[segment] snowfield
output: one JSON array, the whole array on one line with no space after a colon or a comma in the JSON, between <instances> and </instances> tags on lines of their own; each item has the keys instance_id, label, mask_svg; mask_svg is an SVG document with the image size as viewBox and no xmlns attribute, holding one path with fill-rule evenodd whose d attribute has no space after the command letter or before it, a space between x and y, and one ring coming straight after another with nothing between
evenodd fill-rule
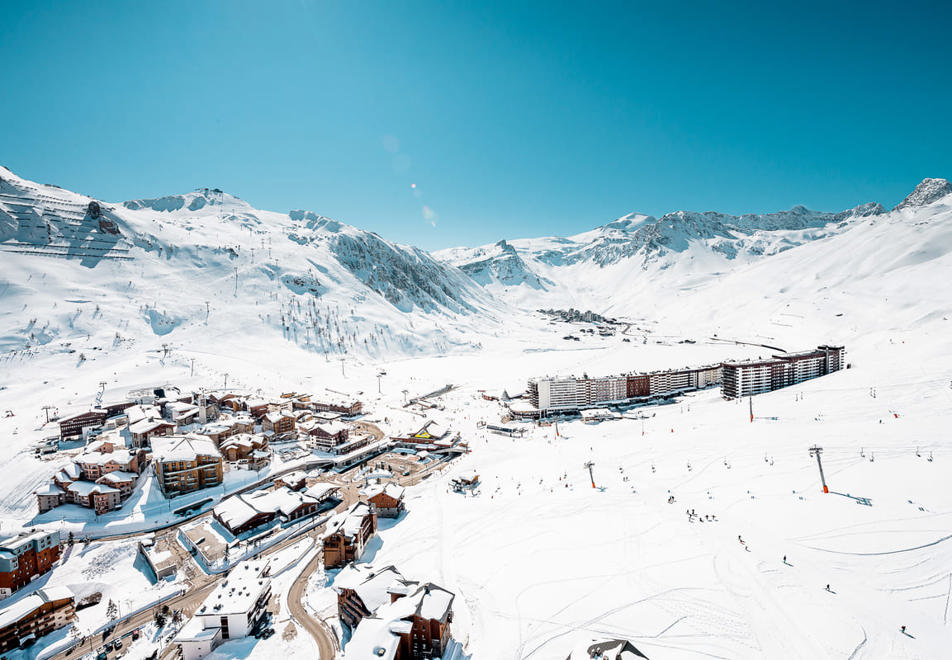
<instances>
[{"instance_id":1,"label":"snowfield","mask_svg":"<svg viewBox=\"0 0 952 660\"><path fill-rule=\"evenodd\" d=\"M948 433L952 404L952 199L948 184L929 179L892 212L866 204L844 215L792 210L772 218L687 215L656 219L634 215L572 239L524 239L427 255L311 213L265 213L216 190L107 206L130 259L27 253L23 207L10 201L33 195L32 210L46 204L53 239L31 238L46 247L71 241L43 195L83 206L89 198L24 181L1 169L0 211L7 214L0 239L0 414L2 476L0 511L4 533L30 523L62 528L89 523L61 507L39 521L30 495L66 457L38 460L32 449L55 429L44 426L44 404L66 411L91 404L104 381L105 400L139 387L169 383L183 388L230 386L265 393L334 389L363 399L367 417L392 436L418 429L424 419L403 407L404 398L455 385L429 415L469 440L472 452L407 492L408 514L383 528L364 560L455 592L453 635L475 659L564 659L583 639L627 637L649 658L943 658L952 644L952 448ZM628 412L623 420L531 426L523 439L487 434L477 422L499 423L506 409L480 394L521 393L528 377L561 374L597 375L704 364L813 347L823 343L845 344L850 369L769 394L747 401L727 402L715 388ZM285 641L284 602L276 635L265 642L231 641L216 657L310 657L314 650L302 627ZM588 324L555 322L533 310L549 307L587 309L619 319L614 337L579 335ZM149 490L115 528L159 515ZM449 479L474 469L482 483L470 496L450 492ZM307 598L323 614L332 600L318 571ZM830 494L822 494L813 445L820 445ZM290 568L274 587L285 594L296 571ZM642 242L651 226L669 239ZM594 489L584 464L593 461Z\"/></svg>"}]
</instances>

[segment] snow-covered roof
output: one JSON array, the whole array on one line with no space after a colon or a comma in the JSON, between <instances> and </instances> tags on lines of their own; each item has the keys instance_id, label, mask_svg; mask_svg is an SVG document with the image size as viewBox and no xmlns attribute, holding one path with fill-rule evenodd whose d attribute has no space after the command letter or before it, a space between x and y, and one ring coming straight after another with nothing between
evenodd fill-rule
<instances>
[{"instance_id":1,"label":"snow-covered roof","mask_svg":"<svg viewBox=\"0 0 952 660\"><path fill-rule=\"evenodd\" d=\"M215 516L230 529L235 529L247 523L260 513L257 509L249 504L239 494L222 500L213 510Z\"/></svg>"},{"instance_id":2,"label":"snow-covered roof","mask_svg":"<svg viewBox=\"0 0 952 660\"><path fill-rule=\"evenodd\" d=\"M253 435L246 433L239 433L222 440L220 446L223 449L230 446L239 446L249 448L249 449L253 447L255 443L255 439Z\"/></svg>"},{"instance_id":3,"label":"snow-covered roof","mask_svg":"<svg viewBox=\"0 0 952 660\"><path fill-rule=\"evenodd\" d=\"M372 616L363 618L358 625L344 651L344 660L365 660L369 658L378 658L382 660L392 660L396 655L400 638L390 630L390 621L385 621Z\"/></svg>"},{"instance_id":4,"label":"snow-covered roof","mask_svg":"<svg viewBox=\"0 0 952 660\"><path fill-rule=\"evenodd\" d=\"M426 583L417 586L410 594L399 598L391 603L386 603L377 608L373 615L361 620L345 650L345 660L353 660L378 657L390 658L394 657L396 645L399 641L398 635L410 632L413 616L419 616L425 619L445 621L451 612L454 594L432 583Z\"/></svg>"},{"instance_id":5,"label":"snow-covered roof","mask_svg":"<svg viewBox=\"0 0 952 660\"><path fill-rule=\"evenodd\" d=\"M74 481L67 488L68 491L82 497L87 497L94 493L104 494L113 493L121 493L117 488L103 484L99 484L87 481Z\"/></svg>"},{"instance_id":6,"label":"snow-covered roof","mask_svg":"<svg viewBox=\"0 0 952 660\"><path fill-rule=\"evenodd\" d=\"M215 627L203 628L204 620L198 617L194 617L185 624L175 637L175 642L192 641L196 642L207 641L213 641L217 639L221 636L221 627Z\"/></svg>"},{"instance_id":7,"label":"snow-covered roof","mask_svg":"<svg viewBox=\"0 0 952 660\"><path fill-rule=\"evenodd\" d=\"M102 465L112 462L120 464L129 464L133 458L132 453L125 449L117 449L111 452L89 451L79 455L76 459L76 463Z\"/></svg>"},{"instance_id":8,"label":"snow-covered roof","mask_svg":"<svg viewBox=\"0 0 952 660\"><path fill-rule=\"evenodd\" d=\"M227 578L218 584L195 613L196 616L210 616L217 617L232 614L244 614L250 612L259 598L270 586L270 578L263 576L268 566L268 560L259 559L241 562L228 573Z\"/></svg>"},{"instance_id":9,"label":"snow-covered roof","mask_svg":"<svg viewBox=\"0 0 952 660\"><path fill-rule=\"evenodd\" d=\"M191 403L176 401L166 404L166 409L172 412L176 412L180 413L187 412L198 411L199 407Z\"/></svg>"},{"instance_id":10,"label":"snow-covered roof","mask_svg":"<svg viewBox=\"0 0 952 660\"><path fill-rule=\"evenodd\" d=\"M285 412L281 411L272 411L265 415L265 419L273 424L278 422L286 417L293 418L293 416Z\"/></svg>"},{"instance_id":11,"label":"snow-covered roof","mask_svg":"<svg viewBox=\"0 0 952 660\"><path fill-rule=\"evenodd\" d=\"M74 597L72 592L64 587L44 587L14 603L9 607L0 611L0 629L4 629L8 626L14 624L44 604L50 602Z\"/></svg>"},{"instance_id":12,"label":"snow-covered roof","mask_svg":"<svg viewBox=\"0 0 952 660\"><path fill-rule=\"evenodd\" d=\"M160 419L144 419L130 425L129 428L130 432L134 434L140 434L147 433L164 426L175 426L174 424L165 420L158 418Z\"/></svg>"},{"instance_id":13,"label":"snow-covered roof","mask_svg":"<svg viewBox=\"0 0 952 660\"><path fill-rule=\"evenodd\" d=\"M35 495L61 495L64 491L58 486L54 482L49 482L34 491Z\"/></svg>"},{"instance_id":14,"label":"snow-covered roof","mask_svg":"<svg viewBox=\"0 0 952 660\"><path fill-rule=\"evenodd\" d=\"M405 488L393 483L388 483L384 485L375 485L369 486L361 491L362 494L369 499L374 497L382 493L397 500L401 500L403 497L405 492Z\"/></svg>"},{"instance_id":15,"label":"snow-covered roof","mask_svg":"<svg viewBox=\"0 0 952 660\"><path fill-rule=\"evenodd\" d=\"M331 436L344 431L348 431L349 427L345 423L336 420L317 424L314 427L319 429L324 433Z\"/></svg>"},{"instance_id":16,"label":"snow-covered roof","mask_svg":"<svg viewBox=\"0 0 952 660\"><path fill-rule=\"evenodd\" d=\"M296 483L303 480L307 478L307 473L302 470L295 470L286 474L276 478L276 480L280 480L286 483Z\"/></svg>"},{"instance_id":17,"label":"snow-covered roof","mask_svg":"<svg viewBox=\"0 0 952 660\"><path fill-rule=\"evenodd\" d=\"M195 461L198 456L222 456L212 440L205 436L194 434L188 434L184 436L169 436L152 438L152 453L156 460L166 461Z\"/></svg>"},{"instance_id":18,"label":"snow-covered roof","mask_svg":"<svg viewBox=\"0 0 952 660\"><path fill-rule=\"evenodd\" d=\"M340 488L334 484L323 482L319 482L310 487L305 490L305 494L320 501L327 497L331 493L338 490Z\"/></svg>"},{"instance_id":19,"label":"snow-covered roof","mask_svg":"<svg viewBox=\"0 0 952 660\"><path fill-rule=\"evenodd\" d=\"M79 479L82 474L81 469L74 463L70 463L62 467L58 475L62 481L70 481Z\"/></svg>"},{"instance_id":20,"label":"snow-covered roof","mask_svg":"<svg viewBox=\"0 0 952 660\"><path fill-rule=\"evenodd\" d=\"M100 477L99 481L108 481L114 483L134 481L139 477L134 473L123 471L114 471Z\"/></svg>"},{"instance_id":21,"label":"snow-covered roof","mask_svg":"<svg viewBox=\"0 0 952 660\"><path fill-rule=\"evenodd\" d=\"M152 418L161 418L161 413L157 407L150 405L141 405L137 404L128 408L124 411L128 419L128 423L130 426L140 421Z\"/></svg>"},{"instance_id":22,"label":"snow-covered roof","mask_svg":"<svg viewBox=\"0 0 952 660\"><path fill-rule=\"evenodd\" d=\"M286 487L282 487L271 491L257 491L250 493L232 496L224 500L214 508L215 515L225 524L232 529L245 524L259 514L266 513L289 515L295 511L303 505L317 504L318 500L306 494L293 491Z\"/></svg>"},{"instance_id":23,"label":"snow-covered roof","mask_svg":"<svg viewBox=\"0 0 952 660\"><path fill-rule=\"evenodd\" d=\"M357 502L348 509L332 517L327 523L325 536L341 533L349 537L352 537L359 533L363 518L371 513L369 505L363 502Z\"/></svg>"}]
</instances>

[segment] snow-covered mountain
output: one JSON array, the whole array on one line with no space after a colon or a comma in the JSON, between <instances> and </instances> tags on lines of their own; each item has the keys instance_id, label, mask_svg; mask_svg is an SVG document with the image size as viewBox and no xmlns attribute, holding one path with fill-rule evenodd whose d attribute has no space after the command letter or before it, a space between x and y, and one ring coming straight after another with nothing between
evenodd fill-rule
<instances>
[{"instance_id":1,"label":"snow-covered mountain","mask_svg":"<svg viewBox=\"0 0 952 660\"><path fill-rule=\"evenodd\" d=\"M633 213L590 231L572 236L508 240L477 248L451 248L433 254L464 271L495 295L523 306L573 306L617 313L633 313L630 305L624 304L625 292L651 281L655 285L677 289L690 282L717 277L795 248L847 233L857 226L866 226L868 220L885 221L898 211L912 209L921 215L952 192L952 185L942 179L927 179L890 213L878 203L868 203L836 213L812 211L800 205L777 213L733 215L714 212L679 211L656 217ZM662 286L659 277L668 280Z\"/></svg>"},{"instance_id":2,"label":"snow-covered mountain","mask_svg":"<svg viewBox=\"0 0 952 660\"><path fill-rule=\"evenodd\" d=\"M946 231L951 184L942 179L926 179L892 212L872 203L837 213L815 212L800 206L778 213L739 215L678 211L659 218L632 213L591 231L569 237L505 240L483 247L450 249L430 254L308 211L266 212L218 189L203 188L184 194L111 204L53 186L36 184L0 168L0 249L4 263L0 292L0 350L64 347L78 336L97 346L149 341L185 345L221 340L266 342L277 337L327 358L343 354L371 357L446 352L454 346L477 347L483 335L508 331L505 321L542 307L587 309L619 317L657 316L670 301L716 291L726 282L745 280L752 300L782 298L759 293L780 267L794 281L805 263L848 287L865 287L860 278L879 281L879 271L866 269L866 263L921 263L945 259L952 246L935 233ZM803 296L819 296L811 278ZM682 318L680 308L669 308L671 317ZM709 309L711 305L695 299L693 306Z\"/></svg>"},{"instance_id":3,"label":"snow-covered mountain","mask_svg":"<svg viewBox=\"0 0 952 660\"><path fill-rule=\"evenodd\" d=\"M108 332L116 342L127 336L169 336L168 341L181 340L190 332L239 334L266 337L276 335L321 354L361 354L437 352L468 341L456 329L471 329L473 316L489 328L499 305L464 273L416 248L401 245L306 210L286 214L259 210L242 200L217 189L204 188L185 194L111 204L48 185L35 184L0 168L0 249L3 260L0 348L7 350L47 344L57 337Z\"/></svg>"}]
</instances>

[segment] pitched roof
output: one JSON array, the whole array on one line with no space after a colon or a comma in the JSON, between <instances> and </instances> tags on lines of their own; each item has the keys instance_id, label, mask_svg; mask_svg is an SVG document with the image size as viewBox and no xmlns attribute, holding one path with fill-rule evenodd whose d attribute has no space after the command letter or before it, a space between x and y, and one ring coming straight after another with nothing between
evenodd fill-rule
<instances>
[{"instance_id":1,"label":"pitched roof","mask_svg":"<svg viewBox=\"0 0 952 660\"><path fill-rule=\"evenodd\" d=\"M152 439L152 452L156 460L166 461L195 461L198 456L208 456L221 457L221 453L210 438L195 434L189 434L182 436L173 436L157 437Z\"/></svg>"}]
</instances>

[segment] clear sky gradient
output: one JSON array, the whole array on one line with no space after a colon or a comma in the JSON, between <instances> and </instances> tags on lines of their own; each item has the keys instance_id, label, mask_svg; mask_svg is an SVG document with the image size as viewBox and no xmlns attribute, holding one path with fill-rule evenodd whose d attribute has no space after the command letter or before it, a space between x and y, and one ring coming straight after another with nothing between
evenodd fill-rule
<instances>
[{"instance_id":1,"label":"clear sky gradient","mask_svg":"<svg viewBox=\"0 0 952 660\"><path fill-rule=\"evenodd\" d=\"M184 192L201 186L220 187L268 210L308 209L425 249L486 243L505 238L578 233L635 210L656 215L679 209L760 213L801 204L820 210L841 210L869 200L893 206L925 176L952 177L952 52L950 3L726 3L320 2L0 2L0 162L19 174L112 201Z\"/></svg>"}]
</instances>

